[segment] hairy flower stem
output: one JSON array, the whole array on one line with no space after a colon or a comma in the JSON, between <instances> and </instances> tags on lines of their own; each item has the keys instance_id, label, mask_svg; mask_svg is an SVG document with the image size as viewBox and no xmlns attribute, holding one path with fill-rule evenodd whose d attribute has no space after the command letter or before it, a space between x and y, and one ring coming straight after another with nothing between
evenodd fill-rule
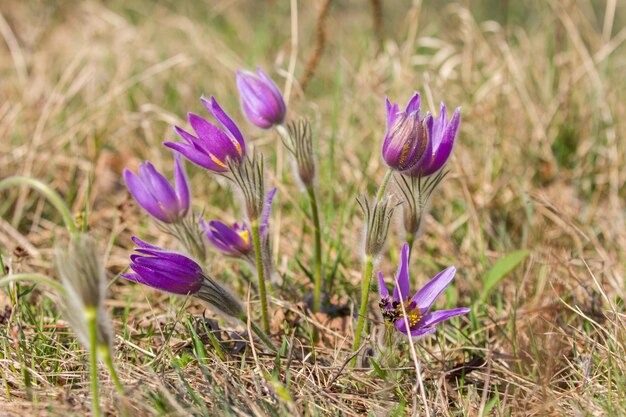
<instances>
[{"instance_id":1,"label":"hairy flower stem","mask_svg":"<svg viewBox=\"0 0 626 417\"><path fill-rule=\"evenodd\" d=\"M15 186L29 186L37 191L47 198L48 200L61 215L66 226L70 233L74 235L78 232L72 215L68 207L60 196L46 184L38 180L28 177L13 176L0 181L0 191Z\"/></svg>"},{"instance_id":2,"label":"hairy flower stem","mask_svg":"<svg viewBox=\"0 0 626 417\"><path fill-rule=\"evenodd\" d=\"M306 187L306 189L310 202L312 214L312 218L314 227L314 282L313 305L313 313L320 311L321 301L322 279L322 265L321 232L318 207L317 200L314 187L310 185Z\"/></svg>"},{"instance_id":3,"label":"hairy flower stem","mask_svg":"<svg viewBox=\"0 0 626 417\"><path fill-rule=\"evenodd\" d=\"M263 254L261 246L260 233L258 219L254 219L251 224L251 231L255 255L255 260L257 271L259 287L259 292L261 304L263 328L266 333L270 333L266 288L264 272L265 272Z\"/></svg>"},{"instance_id":4,"label":"hairy flower stem","mask_svg":"<svg viewBox=\"0 0 626 417\"><path fill-rule=\"evenodd\" d=\"M365 326L365 319L367 314L367 310L371 280L372 273L373 271L374 261L373 257L368 255L365 260L364 274L363 276L361 290L361 300L358 317L357 326L355 332L353 348L353 352L357 351L360 347L361 343L361 335ZM351 362L351 367L355 367L357 358L355 355Z\"/></svg>"},{"instance_id":5,"label":"hairy flower stem","mask_svg":"<svg viewBox=\"0 0 626 417\"><path fill-rule=\"evenodd\" d=\"M85 309L84 313L87 320L89 331L89 338L90 346L89 350L90 362L90 379L92 395L92 408L94 417L98 417L101 415L99 395L98 379L97 358L98 354L97 349L97 312L96 308L90 307Z\"/></svg>"},{"instance_id":6,"label":"hairy flower stem","mask_svg":"<svg viewBox=\"0 0 626 417\"><path fill-rule=\"evenodd\" d=\"M380 185L376 195L376 201L378 202L382 200L390 179L391 179L393 173L393 169L388 169Z\"/></svg>"},{"instance_id":7,"label":"hairy flower stem","mask_svg":"<svg viewBox=\"0 0 626 417\"><path fill-rule=\"evenodd\" d=\"M100 344L98 347L98 354L101 359L107 367L110 375L114 383L116 389L120 395L125 395L125 389L123 385L120 380L114 365L110 347L105 344Z\"/></svg>"},{"instance_id":8,"label":"hairy flower stem","mask_svg":"<svg viewBox=\"0 0 626 417\"><path fill-rule=\"evenodd\" d=\"M267 334L251 320L249 321L246 314L242 314L239 318L241 321L247 325L249 324L251 329L263 342L266 346L275 352L278 352L275 346Z\"/></svg>"}]
</instances>

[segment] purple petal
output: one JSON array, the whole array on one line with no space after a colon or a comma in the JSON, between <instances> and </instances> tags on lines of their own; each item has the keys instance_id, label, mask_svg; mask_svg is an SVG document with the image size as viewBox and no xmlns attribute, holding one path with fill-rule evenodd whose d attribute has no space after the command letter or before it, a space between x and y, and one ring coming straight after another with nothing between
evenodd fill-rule
<instances>
[{"instance_id":1,"label":"purple petal","mask_svg":"<svg viewBox=\"0 0 626 417\"><path fill-rule=\"evenodd\" d=\"M425 328L418 328L409 332L412 338L419 338L424 337L433 333L436 331L436 327L429 327Z\"/></svg>"},{"instance_id":2,"label":"purple petal","mask_svg":"<svg viewBox=\"0 0 626 417\"><path fill-rule=\"evenodd\" d=\"M162 209L158 202L150 192L146 188L140 178L131 171L127 169L125 169L123 174L127 187L139 205L151 215L159 220L166 222L169 222L169 217Z\"/></svg>"},{"instance_id":3,"label":"purple petal","mask_svg":"<svg viewBox=\"0 0 626 417\"><path fill-rule=\"evenodd\" d=\"M201 98L201 100L204 105L208 110L230 134L232 140L234 139L238 145L236 150L241 158L245 155L245 143L244 138L234 121L223 110L212 95L209 102L205 98Z\"/></svg>"},{"instance_id":4,"label":"purple petal","mask_svg":"<svg viewBox=\"0 0 626 417\"><path fill-rule=\"evenodd\" d=\"M212 155L217 160L216 163L221 163L225 166L227 157L240 159L242 155L242 150L239 144L216 126L196 114L190 113L188 117L190 124L196 132L199 140L197 144L210 156Z\"/></svg>"},{"instance_id":5,"label":"purple petal","mask_svg":"<svg viewBox=\"0 0 626 417\"><path fill-rule=\"evenodd\" d=\"M178 152L184 156L193 163L197 165L215 172L224 172L228 169L213 161L204 151L197 148L195 144L191 145L175 142L163 142L165 146Z\"/></svg>"},{"instance_id":6,"label":"purple petal","mask_svg":"<svg viewBox=\"0 0 626 417\"><path fill-rule=\"evenodd\" d=\"M175 188L178 199L182 217L183 216L186 215L189 209L190 205L190 194L189 185L183 162L180 157L180 154L176 153L175 156L175 167L174 176Z\"/></svg>"},{"instance_id":7,"label":"purple petal","mask_svg":"<svg viewBox=\"0 0 626 417\"><path fill-rule=\"evenodd\" d=\"M386 286L382 272L379 272L378 275L379 290L379 294L381 299L385 299L389 297L389 292Z\"/></svg>"},{"instance_id":8,"label":"purple petal","mask_svg":"<svg viewBox=\"0 0 626 417\"><path fill-rule=\"evenodd\" d=\"M428 311L437 297L442 293L451 282L456 272L456 267L451 266L439 273L417 292L411 300L424 312Z\"/></svg>"},{"instance_id":9,"label":"purple petal","mask_svg":"<svg viewBox=\"0 0 626 417\"><path fill-rule=\"evenodd\" d=\"M387 130L389 130L395 121L397 117L399 112L399 108L398 104L391 104L388 98L385 99L387 114Z\"/></svg>"},{"instance_id":10,"label":"purple petal","mask_svg":"<svg viewBox=\"0 0 626 417\"><path fill-rule=\"evenodd\" d=\"M434 311L425 315L420 321L417 326L422 328L434 326L439 323L453 317L469 313L470 309L466 307L457 308L446 310L440 310Z\"/></svg>"},{"instance_id":11,"label":"purple petal","mask_svg":"<svg viewBox=\"0 0 626 417\"><path fill-rule=\"evenodd\" d=\"M440 141L438 147L434 153L432 160L427 168L423 171L423 175L430 175L443 167L449 158L452 152L457 132L460 122L460 108L457 108L454 113L450 122L441 133L439 137Z\"/></svg>"},{"instance_id":12,"label":"purple petal","mask_svg":"<svg viewBox=\"0 0 626 417\"><path fill-rule=\"evenodd\" d=\"M409 101L405 110L407 114L410 114L414 112L418 112L419 114L420 106L420 94L416 92L415 92L411 99Z\"/></svg>"},{"instance_id":13,"label":"purple petal","mask_svg":"<svg viewBox=\"0 0 626 417\"><path fill-rule=\"evenodd\" d=\"M178 216L179 208L179 201L174 189L167 179L162 174L158 172L150 162L146 162L145 164L141 164L139 168L139 177L142 180L147 191L150 192L168 217L170 222Z\"/></svg>"},{"instance_id":14,"label":"purple petal","mask_svg":"<svg viewBox=\"0 0 626 417\"><path fill-rule=\"evenodd\" d=\"M397 301L401 301L406 300L409 296L410 289L409 284L409 273L408 269L409 255L409 247L406 242L402 247L400 264L397 271L396 278L396 284L393 295L393 299Z\"/></svg>"},{"instance_id":15,"label":"purple petal","mask_svg":"<svg viewBox=\"0 0 626 417\"><path fill-rule=\"evenodd\" d=\"M201 285L201 281L186 280L172 275L165 275L139 265L131 264L131 268L135 271L135 274L127 274L126 278L133 280L142 284L147 285L160 290L182 295L197 292Z\"/></svg>"}]
</instances>

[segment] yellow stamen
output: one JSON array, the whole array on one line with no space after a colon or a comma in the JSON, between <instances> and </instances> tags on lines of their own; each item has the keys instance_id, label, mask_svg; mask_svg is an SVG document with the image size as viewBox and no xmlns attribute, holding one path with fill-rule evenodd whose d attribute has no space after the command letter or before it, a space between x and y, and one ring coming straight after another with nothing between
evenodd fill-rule
<instances>
[{"instance_id":1,"label":"yellow stamen","mask_svg":"<svg viewBox=\"0 0 626 417\"><path fill-rule=\"evenodd\" d=\"M227 168L227 166L224 162L220 160L214 155L210 153L209 155L212 161L218 165L223 168Z\"/></svg>"},{"instance_id":2,"label":"yellow stamen","mask_svg":"<svg viewBox=\"0 0 626 417\"><path fill-rule=\"evenodd\" d=\"M249 245L250 243L250 234L248 230L243 230L239 232L238 231L239 236L243 239L246 245Z\"/></svg>"}]
</instances>

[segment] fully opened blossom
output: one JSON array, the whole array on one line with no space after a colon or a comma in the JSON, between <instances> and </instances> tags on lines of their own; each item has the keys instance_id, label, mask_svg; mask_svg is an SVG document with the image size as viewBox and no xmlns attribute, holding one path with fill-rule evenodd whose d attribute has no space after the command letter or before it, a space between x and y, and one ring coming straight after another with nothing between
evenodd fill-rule
<instances>
[{"instance_id":1,"label":"fully opened blossom","mask_svg":"<svg viewBox=\"0 0 626 417\"><path fill-rule=\"evenodd\" d=\"M244 223L240 224L234 223L231 227L220 221L214 220L207 223L201 219L201 224L209 241L220 251L229 256L248 258L253 249L251 238L251 233L248 225ZM269 227L269 217L274 196L276 192L276 187L267 194L263 211L261 218L260 231L261 238L266 235Z\"/></svg>"},{"instance_id":2,"label":"fully opened blossom","mask_svg":"<svg viewBox=\"0 0 626 417\"><path fill-rule=\"evenodd\" d=\"M428 176L438 171L445 165L451 154L453 148L460 122L460 107L456 108L449 122L447 118L447 112L445 104L441 103L440 113L438 117L430 120L426 123L428 134L428 145L423 158L408 172L412 176Z\"/></svg>"},{"instance_id":3,"label":"fully opened blossom","mask_svg":"<svg viewBox=\"0 0 626 417\"><path fill-rule=\"evenodd\" d=\"M188 113L188 120L197 135L194 135L177 126L173 128L186 142L165 142L164 145L179 152L195 164L215 172L223 172L228 171L227 159L237 162L242 160L245 154L245 143L244 138L239 129L231 118L224 112L215 99L211 96L210 101L203 98L201 100L205 107L221 125L222 129L194 113Z\"/></svg>"},{"instance_id":4,"label":"fully opened blossom","mask_svg":"<svg viewBox=\"0 0 626 417\"><path fill-rule=\"evenodd\" d=\"M135 254L131 255L130 269L134 272L120 275L127 279L164 291L181 295L192 295L206 302L227 315L239 318L243 317L244 311L240 301L208 275L204 273L201 267L193 260L182 254L165 250L133 237L132 239L138 247Z\"/></svg>"},{"instance_id":5,"label":"fully opened blossom","mask_svg":"<svg viewBox=\"0 0 626 417\"><path fill-rule=\"evenodd\" d=\"M241 104L243 111L250 122L259 127L264 129L268 129L275 125L281 124L284 120L286 112L286 107L281 92L273 81L259 67L256 74L248 71L238 71L236 77L237 87L239 91Z\"/></svg>"},{"instance_id":6,"label":"fully opened blossom","mask_svg":"<svg viewBox=\"0 0 626 417\"><path fill-rule=\"evenodd\" d=\"M396 284L392 297L388 292L381 271L378 276L380 299L379 305L385 320L389 323L394 324L397 330L413 337L421 337L435 332L437 324L452 317L468 313L471 309L464 307L447 310L431 311L432 304L451 282L457 270L453 267L449 267L438 274L415 294L410 297L408 264L409 258L409 246L405 243L402 249L401 261L396 274ZM403 307L407 315L403 314Z\"/></svg>"},{"instance_id":7,"label":"fully opened blossom","mask_svg":"<svg viewBox=\"0 0 626 417\"><path fill-rule=\"evenodd\" d=\"M428 115L423 119L420 118L420 97L419 93L415 93L409 101L404 111L400 111L398 104L391 104L388 98L386 99L387 121L387 131L383 142L382 153L383 158L389 167L395 170L404 171L410 169L420 162L427 148L428 136L424 124L430 120L432 116Z\"/></svg>"},{"instance_id":8,"label":"fully opened blossom","mask_svg":"<svg viewBox=\"0 0 626 417\"><path fill-rule=\"evenodd\" d=\"M172 223L180 220L187 214L190 204L190 195L188 183L182 162L179 157L176 157L174 175L174 186L172 186L162 174L158 172L150 162L139 165L138 176L126 168L124 172L124 178L130 192L140 206L152 216L161 221L167 223Z\"/></svg>"}]
</instances>

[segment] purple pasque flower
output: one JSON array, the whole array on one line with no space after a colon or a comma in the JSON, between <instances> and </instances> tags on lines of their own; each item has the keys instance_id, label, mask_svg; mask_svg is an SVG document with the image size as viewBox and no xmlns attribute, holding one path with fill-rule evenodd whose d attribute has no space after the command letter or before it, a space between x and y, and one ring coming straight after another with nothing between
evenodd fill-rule
<instances>
[{"instance_id":1,"label":"purple pasque flower","mask_svg":"<svg viewBox=\"0 0 626 417\"><path fill-rule=\"evenodd\" d=\"M163 291L181 295L194 294L200 291L205 280L205 276L200 266L193 260L179 253L168 251L147 243L136 237L132 237L133 242L137 245L136 254L130 255L131 262L130 267L134 272L120 275L125 278Z\"/></svg>"},{"instance_id":2,"label":"purple pasque flower","mask_svg":"<svg viewBox=\"0 0 626 417\"><path fill-rule=\"evenodd\" d=\"M202 97L201 100L205 107L221 125L222 129L203 118L193 113L188 113L188 119L197 136L192 134L177 126L173 129L187 142L165 142L164 145L177 151L195 164L215 172L223 172L228 171L228 159L238 162L242 160L245 154L245 143L244 138L239 129L231 118L224 111L212 96L209 101Z\"/></svg>"},{"instance_id":3,"label":"purple pasque flower","mask_svg":"<svg viewBox=\"0 0 626 417\"><path fill-rule=\"evenodd\" d=\"M396 286L391 297L385 285L382 271L378 274L380 299L379 305L384 318L389 324L394 324L397 330L413 337L421 337L435 332L437 324L452 317L468 313L471 309L464 307L447 310L430 311L435 300L451 282L457 270L453 267L449 267L438 274L410 298L408 263L409 259L409 246L405 243L402 248L401 261L396 274ZM403 306L407 316L403 316Z\"/></svg>"},{"instance_id":4,"label":"purple pasque flower","mask_svg":"<svg viewBox=\"0 0 626 417\"><path fill-rule=\"evenodd\" d=\"M140 206L152 216L165 223L172 223L181 220L188 212L190 205L190 195L189 186L183 163L178 155L175 156L174 185L173 187L162 174L157 171L149 161L139 165L138 176L126 168L123 173L126 184L131 194Z\"/></svg>"},{"instance_id":5,"label":"purple pasque flower","mask_svg":"<svg viewBox=\"0 0 626 417\"><path fill-rule=\"evenodd\" d=\"M257 68L257 73L255 74L249 71L241 70L237 71L236 78L237 87L239 91L241 104L244 113L251 123L263 129L268 129L275 125L281 124L284 120L286 112L286 107L281 92L273 81L261 68Z\"/></svg>"},{"instance_id":6,"label":"purple pasque flower","mask_svg":"<svg viewBox=\"0 0 626 417\"><path fill-rule=\"evenodd\" d=\"M382 153L383 158L389 167L395 170L404 171L410 169L420 162L427 147L428 138L424 123L431 119L431 115L426 115L425 119L420 119L420 95L416 92L409 101L404 111L400 111L398 104L392 104L386 97L387 123L387 128L385 137L383 142Z\"/></svg>"},{"instance_id":7,"label":"purple pasque flower","mask_svg":"<svg viewBox=\"0 0 626 417\"><path fill-rule=\"evenodd\" d=\"M453 148L460 122L460 107L456 108L449 122L447 118L447 112L445 104L441 103L440 113L438 117L427 121L428 143L424 156L408 173L410 176L428 176L438 171L445 165L451 154Z\"/></svg>"},{"instance_id":8,"label":"purple pasque flower","mask_svg":"<svg viewBox=\"0 0 626 417\"><path fill-rule=\"evenodd\" d=\"M249 258L253 249L250 230L247 224L243 223L240 225L236 222L231 227L220 221L213 220L208 223L201 219L201 224L209 241L220 251L229 256ZM259 229L261 237L265 236L269 228L269 217L274 196L277 190L274 188L267 193L263 211L261 217L261 222Z\"/></svg>"}]
</instances>

